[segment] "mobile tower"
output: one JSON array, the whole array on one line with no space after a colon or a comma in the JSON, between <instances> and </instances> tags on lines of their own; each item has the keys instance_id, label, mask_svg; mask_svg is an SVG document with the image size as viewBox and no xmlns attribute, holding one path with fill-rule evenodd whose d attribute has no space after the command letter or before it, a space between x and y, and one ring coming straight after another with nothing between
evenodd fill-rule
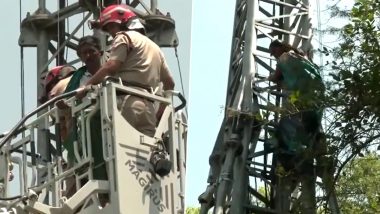
<instances>
[{"instance_id":1,"label":"mobile tower","mask_svg":"<svg viewBox=\"0 0 380 214\"><path fill-rule=\"evenodd\" d=\"M184 213L185 152L187 131L186 116L181 110L185 105L186 101L180 93L175 91L166 91L162 97L122 85L116 80L109 79L100 85L94 86L81 102L75 101L75 91L60 95L39 106L32 112L26 115L8 132L0 136L0 207L3 213L166 213ZM84 0L74 1L58 0L55 13L48 11L46 0L39 0L37 9L33 14L29 13L22 22L19 43L21 47L32 47L37 49L37 94L41 95L43 90L41 82L51 64L62 65L79 63L78 59L69 59L75 52L81 29L85 28L90 17L97 18L101 9L112 4L125 3L143 20L148 36L161 47L176 47L178 43L174 20L168 15L162 14L157 8L157 0L146 1L136 0L123 2L115 0ZM166 108L162 117L157 126L154 137L147 136L139 132L124 120L117 108L115 95L121 93L144 97L152 102L165 104ZM74 142L75 164L68 169L64 168L65 153L62 149L61 132L59 124L60 109L54 104L64 98L70 108L75 141ZM94 179L94 156L103 157L107 172L107 179L100 180ZM70 176L74 180L76 191L70 198L65 195L65 183ZM101 140L102 154L95 154L92 143L97 133ZM107 37L98 30L92 33L100 38L104 49L108 46ZM92 125L97 114L102 129L94 132ZM19 186L19 194L15 195L10 192L15 186ZM178 97L181 102L177 107L173 102L173 97ZM100 199L104 196L108 198L107 204L102 204ZM12 170L16 179L10 182ZM68 28L74 24L73 30ZM70 17L71 23L67 24Z\"/></svg>"},{"instance_id":2,"label":"mobile tower","mask_svg":"<svg viewBox=\"0 0 380 214\"><path fill-rule=\"evenodd\" d=\"M297 170L285 171L279 164L278 160L279 152L273 135L280 117L281 100L285 93L266 79L274 71L276 63L274 58L270 56L268 48L271 41L277 39L287 42L294 47L302 50L312 60L312 48L311 44L312 32L311 20L312 6L310 0L255 0L251 1L237 0L236 3L229 71L224 118L213 150L209 160L210 166L207 190L199 196L202 214L206 214L212 209L215 214L229 213L233 214L238 213L316 213L316 182L317 172L314 163L314 156L304 159L311 164L306 167L300 160L300 166ZM334 213L339 213L332 183L333 173L330 162L323 155L317 158L322 169L318 174L322 180L330 210Z\"/></svg>"}]
</instances>

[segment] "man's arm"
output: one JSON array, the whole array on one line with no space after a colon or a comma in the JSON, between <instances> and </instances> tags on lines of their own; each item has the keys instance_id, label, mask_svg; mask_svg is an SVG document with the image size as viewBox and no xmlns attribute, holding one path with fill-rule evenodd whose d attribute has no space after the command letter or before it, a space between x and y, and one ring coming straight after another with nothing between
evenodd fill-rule
<instances>
[{"instance_id":1,"label":"man's arm","mask_svg":"<svg viewBox=\"0 0 380 214\"><path fill-rule=\"evenodd\" d=\"M106 76L111 76L117 72L121 66L122 64L122 62L117 60L108 60L83 86L77 89L77 93L76 95L77 99L81 99L85 96L87 92L86 87L90 85L98 84L102 82Z\"/></svg>"},{"instance_id":2,"label":"man's arm","mask_svg":"<svg viewBox=\"0 0 380 214\"><path fill-rule=\"evenodd\" d=\"M173 78L170 76L166 77L168 78L162 79L163 87L164 90L173 90L175 86L175 84Z\"/></svg>"},{"instance_id":3,"label":"man's arm","mask_svg":"<svg viewBox=\"0 0 380 214\"><path fill-rule=\"evenodd\" d=\"M102 82L106 76L112 76L121 68L122 64L122 62L118 60L109 60L103 65L102 65L100 69L86 82L85 86L98 84Z\"/></svg>"},{"instance_id":4,"label":"man's arm","mask_svg":"<svg viewBox=\"0 0 380 214\"><path fill-rule=\"evenodd\" d=\"M174 80L171 74L167 65L166 61L163 58L163 64L162 62L160 77L161 81L163 84L163 90L173 90L175 86Z\"/></svg>"},{"instance_id":5,"label":"man's arm","mask_svg":"<svg viewBox=\"0 0 380 214\"><path fill-rule=\"evenodd\" d=\"M79 99L81 99L85 96L86 92L85 87L91 85L98 84L102 82L106 76L111 76L113 75L120 70L125 59L127 54L127 44L122 42L120 43L114 44L110 54L110 57L107 62L103 65L101 67L85 84L84 86L79 89L78 90L76 97Z\"/></svg>"},{"instance_id":6,"label":"man's arm","mask_svg":"<svg viewBox=\"0 0 380 214\"><path fill-rule=\"evenodd\" d=\"M282 74L278 67L277 67L274 73L270 74L268 78L268 80L274 82L278 84L282 79L282 77L283 79Z\"/></svg>"},{"instance_id":7,"label":"man's arm","mask_svg":"<svg viewBox=\"0 0 380 214\"><path fill-rule=\"evenodd\" d=\"M119 71L121 67L127 56L127 49L128 45L127 44L123 42L123 37L118 38L114 43L110 53L109 58L105 64L101 66L101 68L94 74L92 78L89 79L85 85L91 85L98 84L103 81L106 76L113 76L118 71ZM118 41L121 40L122 42Z\"/></svg>"},{"instance_id":8,"label":"man's arm","mask_svg":"<svg viewBox=\"0 0 380 214\"><path fill-rule=\"evenodd\" d=\"M162 62L160 75L160 79L163 84L163 90L173 90L175 86L174 80L170 72L166 62L165 59L161 59L163 60ZM156 114L157 121L159 122L165 109L166 105L160 103L158 110Z\"/></svg>"}]
</instances>

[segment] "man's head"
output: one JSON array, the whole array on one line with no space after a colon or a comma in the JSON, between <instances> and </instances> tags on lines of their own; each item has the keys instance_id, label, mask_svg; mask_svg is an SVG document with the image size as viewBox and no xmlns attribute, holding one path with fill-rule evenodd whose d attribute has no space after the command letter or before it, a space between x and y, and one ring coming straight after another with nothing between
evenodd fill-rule
<instances>
[{"instance_id":1,"label":"man's head","mask_svg":"<svg viewBox=\"0 0 380 214\"><path fill-rule=\"evenodd\" d=\"M69 77L73 74L76 69L73 67L69 65L65 65L61 66L58 66L54 67L50 70L48 72L43 81L43 85L44 89L42 96L39 99L40 103L43 103L52 98L51 93L54 87L55 87L63 80Z\"/></svg>"},{"instance_id":2,"label":"man's head","mask_svg":"<svg viewBox=\"0 0 380 214\"><path fill-rule=\"evenodd\" d=\"M269 47L269 51L272 57L272 54L276 59L280 57L283 53L291 51L293 51L297 54L302 55L300 56L305 56L305 54L302 49L295 48L293 47L288 43L279 41L280 40L276 40L272 41Z\"/></svg>"},{"instance_id":3,"label":"man's head","mask_svg":"<svg viewBox=\"0 0 380 214\"><path fill-rule=\"evenodd\" d=\"M78 56L81 60L83 62L87 65L94 63L98 64L100 62L100 58L102 54L101 48L100 41L97 37L93 36L84 36L79 40L77 48L77 54Z\"/></svg>"},{"instance_id":4,"label":"man's head","mask_svg":"<svg viewBox=\"0 0 380 214\"><path fill-rule=\"evenodd\" d=\"M275 41L272 41L269 47L269 51L271 56L275 56L273 57L278 58L285 52L286 52L284 44L278 40L273 40Z\"/></svg>"}]
</instances>

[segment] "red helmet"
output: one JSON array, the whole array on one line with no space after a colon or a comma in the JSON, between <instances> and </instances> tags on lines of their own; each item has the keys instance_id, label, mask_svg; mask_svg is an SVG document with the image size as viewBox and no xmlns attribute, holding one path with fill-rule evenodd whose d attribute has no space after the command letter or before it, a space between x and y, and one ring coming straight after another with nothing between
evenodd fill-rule
<instances>
[{"instance_id":1,"label":"red helmet","mask_svg":"<svg viewBox=\"0 0 380 214\"><path fill-rule=\"evenodd\" d=\"M47 101L47 96L49 93L59 81L68 77L74 73L75 69L75 68L69 65L60 65L62 66L57 66L52 68L47 74L44 78L43 83L44 90L43 94L40 98L40 102L42 103Z\"/></svg>"},{"instance_id":2,"label":"red helmet","mask_svg":"<svg viewBox=\"0 0 380 214\"><path fill-rule=\"evenodd\" d=\"M127 5L123 4L118 4L116 5L111 5L107 7L101 12L100 16L99 21L90 21L90 28L100 28L104 30L104 27L109 23L115 23L124 24L124 26L130 30L143 30L144 32L144 27L135 13L129 9Z\"/></svg>"},{"instance_id":3,"label":"red helmet","mask_svg":"<svg viewBox=\"0 0 380 214\"><path fill-rule=\"evenodd\" d=\"M106 24L111 23L117 23L121 24L126 23L131 19L137 17L135 13L130 10L126 5L122 4L118 4L116 5L111 5L107 7L101 12L99 20L100 22L100 27L103 29Z\"/></svg>"}]
</instances>

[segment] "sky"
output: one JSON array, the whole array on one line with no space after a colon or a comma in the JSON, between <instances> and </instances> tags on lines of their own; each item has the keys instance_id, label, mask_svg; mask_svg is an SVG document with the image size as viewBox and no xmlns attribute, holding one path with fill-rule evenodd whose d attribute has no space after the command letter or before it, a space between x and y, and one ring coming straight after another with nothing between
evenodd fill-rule
<instances>
[{"instance_id":1,"label":"sky","mask_svg":"<svg viewBox=\"0 0 380 214\"><path fill-rule=\"evenodd\" d=\"M206 189L209 166L208 159L214 144L224 113L225 98L230 54L235 2L228 0L210 0L206 1L196 0L189 1L185 0L159 2L158 7L170 12L173 19L175 20L180 43L178 50L186 97L188 101L188 123L189 127L187 147L186 206L198 206L197 197ZM3 76L0 80L0 95L3 100L0 107L0 133L10 130L18 121L21 115L20 88L20 48L18 44L19 30L19 1L3 1L2 6L7 9L7 13L0 13L1 26L6 26L0 36L0 60ZM25 72L25 94L26 112L32 111L36 105L36 48L26 48L24 52ZM177 82L176 90L180 90L178 66L173 49L166 49L165 54ZM22 2L22 18L24 18L27 11L32 12L36 10L37 0ZM327 0L321 0L321 5L325 5Z\"/></svg>"},{"instance_id":2,"label":"sky","mask_svg":"<svg viewBox=\"0 0 380 214\"><path fill-rule=\"evenodd\" d=\"M197 199L200 194L206 189L208 172L209 168L208 159L212 149L224 115L223 109L225 104L226 88L228 75L231 44L234 15L235 2L228 0L211 0L205 1L193 0L192 32L191 49L190 103L189 110L189 123L188 152L186 183L186 206L199 206Z\"/></svg>"}]
</instances>

